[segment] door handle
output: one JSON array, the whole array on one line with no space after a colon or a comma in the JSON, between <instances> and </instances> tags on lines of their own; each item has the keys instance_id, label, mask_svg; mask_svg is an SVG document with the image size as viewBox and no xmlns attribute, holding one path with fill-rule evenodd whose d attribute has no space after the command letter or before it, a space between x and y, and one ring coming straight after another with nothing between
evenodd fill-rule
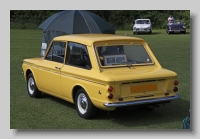
<instances>
[{"instance_id":1,"label":"door handle","mask_svg":"<svg viewBox=\"0 0 200 139\"><path fill-rule=\"evenodd\" d=\"M62 68L58 67L54 67L59 70Z\"/></svg>"}]
</instances>

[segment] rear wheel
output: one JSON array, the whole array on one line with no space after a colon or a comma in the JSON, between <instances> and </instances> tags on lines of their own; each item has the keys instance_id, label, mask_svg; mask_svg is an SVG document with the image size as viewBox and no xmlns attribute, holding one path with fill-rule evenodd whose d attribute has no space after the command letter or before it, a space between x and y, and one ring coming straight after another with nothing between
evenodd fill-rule
<instances>
[{"instance_id":1,"label":"rear wheel","mask_svg":"<svg viewBox=\"0 0 200 139\"><path fill-rule=\"evenodd\" d=\"M80 117L87 119L91 119L95 117L97 112L97 108L94 106L89 97L84 89L79 89L76 94L75 102L77 113L78 113Z\"/></svg>"},{"instance_id":2,"label":"rear wheel","mask_svg":"<svg viewBox=\"0 0 200 139\"><path fill-rule=\"evenodd\" d=\"M27 89L29 96L33 98L37 98L41 96L41 93L38 89L36 85L34 77L32 73L30 73L27 78Z\"/></svg>"}]
</instances>

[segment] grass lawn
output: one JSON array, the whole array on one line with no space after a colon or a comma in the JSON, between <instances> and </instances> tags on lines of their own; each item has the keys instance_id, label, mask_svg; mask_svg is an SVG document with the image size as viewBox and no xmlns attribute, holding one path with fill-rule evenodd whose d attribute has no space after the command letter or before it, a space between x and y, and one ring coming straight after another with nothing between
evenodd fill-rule
<instances>
[{"instance_id":1,"label":"grass lawn","mask_svg":"<svg viewBox=\"0 0 200 139\"><path fill-rule=\"evenodd\" d=\"M29 97L26 88L26 83L23 78L21 65L24 58L39 57L40 53L42 34L42 30L23 30L11 29L10 32L10 129L127 129L146 129L144 130L153 129L182 129L182 121L188 114L190 107L190 36L190 32L188 29L186 34L173 34L169 35L163 30L154 30L151 35L147 34L133 35L131 30L127 31L116 31L116 34L120 34L130 36L134 36L142 38L146 40L160 63L163 67L177 72L179 76L179 89L178 94L181 99L175 100L168 104L162 105L158 108L156 108L152 111L132 110L133 109L108 112L104 111L100 112L96 119L90 120L86 120L79 117L75 109L75 105L45 94L41 99L34 99Z\"/></svg>"}]
</instances>

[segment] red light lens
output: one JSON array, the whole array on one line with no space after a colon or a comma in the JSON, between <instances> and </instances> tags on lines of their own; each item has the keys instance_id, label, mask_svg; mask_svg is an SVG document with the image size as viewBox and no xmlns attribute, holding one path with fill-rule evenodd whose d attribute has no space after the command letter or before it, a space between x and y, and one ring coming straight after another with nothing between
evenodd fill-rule
<instances>
[{"instance_id":1,"label":"red light lens","mask_svg":"<svg viewBox=\"0 0 200 139\"><path fill-rule=\"evenodd\" d=\"M113 94L110 94L109 92L108 98L111 99L113 98Z\"/></svg>"},{"instance_id":2,"label":"red light lens","mask_svg":"<svg viewBox=\"0 0 200 139\"><path fill-rule=\"evenodd\" d=\"M122 101L123 101L123 98L120 98L117 100Z\"/></svg>"},{"instance_id":3,"label":"red light lens","mask_svg":"<svg viewBox=\"0 0 200 139\"><path fill-rule=\"evenodd\" d=\"M174 85L178 85L178 80L175 80L174 83Z\"/></svg>"},{"instance_id":4,"label":"red light lens","mask_svg":"<svg viewBox=\"0 0 200 139\"><path fill-rule=\"evenodd\" d=\"M168 96L169 94L170 93L165 93L165 96Z\"/></svg>"},{"instance_id":5,"label":"red light lens","mask_svg":"<svg viewBox=\"0 0 200 139\"><path fill-rule=\"evenodd\" d=\"M108 89L109 92L113 92L114 88L111 86L109 86Z\"/></svg>"},{"instance_id":6,"label":"red light lens","mask_svg":"<svg viewBox=\"0 0 200 139\"><path fill-rule=\"evenodd\" d=\"M176 87L174 87L173 91L176 92L178 91L178 88Z\"/></svg>"}]
</instances>

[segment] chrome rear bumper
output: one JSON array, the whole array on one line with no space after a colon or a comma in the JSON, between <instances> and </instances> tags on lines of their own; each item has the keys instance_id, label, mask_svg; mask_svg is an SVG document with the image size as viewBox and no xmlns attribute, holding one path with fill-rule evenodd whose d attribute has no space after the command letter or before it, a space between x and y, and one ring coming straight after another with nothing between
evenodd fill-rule
<instances>
[{"instance_id":1,"label":"chrome rear bumper","mask_svg":"<svg viewBox=\"0 0 200 139\"><path fill-rule=\"evenodd\" d=\"M169 101L174 99L178 99L180 97L177 95L170 97L159 98L155 99L143 100L136 101L126 102L109 103L106 102L102 104L105 106L108 107L121 107L135 105L147 104L152 103L156 103Z\"/></svg>"}]
</instances>

